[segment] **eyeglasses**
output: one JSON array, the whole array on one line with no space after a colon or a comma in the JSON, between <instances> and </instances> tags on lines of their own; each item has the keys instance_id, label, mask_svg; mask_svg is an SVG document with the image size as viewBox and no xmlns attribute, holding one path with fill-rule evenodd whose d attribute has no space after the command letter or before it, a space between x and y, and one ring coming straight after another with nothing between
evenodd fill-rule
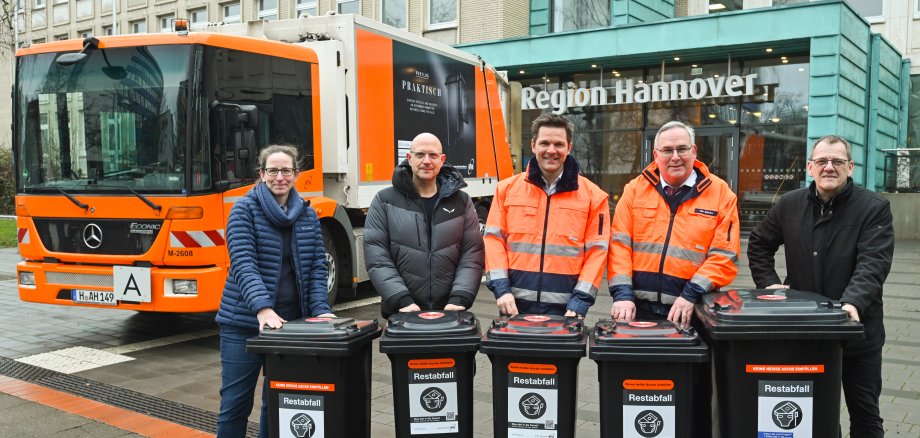
<instances>
[{"instance_id":1,"label":"eyeglasses","mask_svg":"<svg viewBox=\"0 0 920 438\"><path fill-rule=\"evenodd\" d=\"M659 153L666 157L671 157L676 152L678 156L683 157L688 155L693 148L689 146L683 146L678 148L670 149L672 148L664 149L656 149Z\"/></svg>"},{"instance_id":2,"label":"eyeglasses","mask_svg":"<svg viewBox=\"0 0 920 438\"><path fill-rule=\"evenodd\" d=\"M416 152L410 151L410 154L417 160L422 161L427 156L429 160L434 161L439 160L442 155L441 153L436 153L432 152L428 153L424 152Z\"/></svg>"},{"instance_id":3,"label":"eyeglasses","mask_svg":"<svg viewBox=\"0 0 920 438\"><path fill-rule=\"evenodd\" d=\"M290 168L280 168L282 169L274 168L264 168L263 170L265 174L271 177L276 177L279 173L285 177L289 177L293 175L296 169Z\"/></svg>"},{"instance_id":4,"label":"eyeglasses","mask_svg":"<svg viewBox=\"0 0 920 438\"><path fill-rule=\"evenodd\" d=\"M813 164L820 168L824 168L829 162L833 164L834 167L839 168L844 166L849 163L849 160L841 159L815 159L811 160Z\"/></svg>"}]
</instances>

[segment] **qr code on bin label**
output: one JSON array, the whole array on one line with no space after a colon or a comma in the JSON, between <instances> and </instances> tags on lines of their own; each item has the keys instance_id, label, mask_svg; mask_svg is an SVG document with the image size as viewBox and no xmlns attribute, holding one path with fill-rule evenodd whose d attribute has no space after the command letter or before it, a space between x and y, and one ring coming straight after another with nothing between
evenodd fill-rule
<instances>
[{"instance_id":1,"label":"qr code on bin label","mask_svg":"<svg viewBox=\"0 0 920 438\"><path fill-rule=\"evenodd\" d=\"M545 423L545 429L555 429L555 422L552 420L546 420Z\"/></svg>"},{"instance_id":2,"label":"qr code on bin label","mask_svg":"<svg viewBox=\"0 0 920 438\"><path fill-rule=\"evenodd\" d=\"M447 412L446 415L446 420L449 421L455 421L456 419L456 413L454 412Z\"/></svg>"}]
</instances>

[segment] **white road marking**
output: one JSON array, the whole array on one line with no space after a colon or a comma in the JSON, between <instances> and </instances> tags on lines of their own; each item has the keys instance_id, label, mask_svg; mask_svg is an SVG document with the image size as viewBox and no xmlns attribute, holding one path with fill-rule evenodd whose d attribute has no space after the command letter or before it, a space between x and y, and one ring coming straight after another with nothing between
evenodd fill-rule
<instances>
[{"instance_id":1,"label":"white road marking","mask_svg":"<svg viewBox=\"0 0 920 438\"><path fill-rule=\"evenodd\" d=\"M100 367L134 360L134 358L92 348L77 346L51 352L38 354L18 359L16 361L67 374L70 374Z\"/></svg>"}]
</instances>

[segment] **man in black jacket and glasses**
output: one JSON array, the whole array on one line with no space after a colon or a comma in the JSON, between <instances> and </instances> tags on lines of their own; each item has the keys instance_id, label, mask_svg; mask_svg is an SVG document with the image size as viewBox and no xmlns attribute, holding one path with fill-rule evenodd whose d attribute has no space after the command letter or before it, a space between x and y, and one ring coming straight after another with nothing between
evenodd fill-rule
<instances>
[{"instance_id":1,"label":"man in black jacket and glasses","mask_svg":"<svg viewBox=\"0 0 920 438\"><path fill-rule=\"evenodd\" d=\"M864 324L865 339L845 343L842 374L843 389L851 423L850 436L863 438L884 437L884 431L879 409L882 351L885 339L882 296L883 286L891 267L894 247L894 235L889 202L879 195L854 184L852 178L854 166L850 144L842 137L831 135L819 139L814 145L806 170L814 180L807 188L796 190L782 196L767 217L752 232L749 239L748 256L753 279L758 288L789 288L816 292L840 302L851 318ZM780 244L785 246L787 278L782 282L775 271L774 256Z\"/></svg>"}]
</instances>

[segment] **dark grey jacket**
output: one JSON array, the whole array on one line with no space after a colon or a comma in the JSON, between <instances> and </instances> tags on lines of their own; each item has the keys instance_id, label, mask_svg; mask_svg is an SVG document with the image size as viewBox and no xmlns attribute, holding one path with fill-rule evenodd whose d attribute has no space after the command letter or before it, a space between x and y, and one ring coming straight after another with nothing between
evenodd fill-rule
<instances>
[{"instance_id":1,"label":"dark grey jacket","mask_svg":"<svg viewBox=\"0 0 920 438\"><path fill-rule=\"evenodd\" d=\"M816 292L829 298L854 305L865 328L865 340L848 342L844 351L847 356L881 351L885 339L882 296L883 286L892 264L894 245L894 235L889 202L881 196L856 185L849 179L846 188L827 203L823 203L816 195L814 181L808 188L796 190L783 195L764 220L751 232L748 250L749 264L754 282L760 288L781 283L774 266L774 255L780 245L784 245L787 270L788 275L783 283L794 289Z\"/></svg>"},{"instance_id":2,"label":"dark grey jacket","mask_svg":"<svg viewBox=\"0 0 920 438\"><path fill-rule=\"evenodd\" d=\"M484 263L484 246L475 209L468 195L459 189L467 186L461 174L448 164L444 165L438 175L438 197L431 223L427 222L423 204L412 182L412 172L408 162L404 161L394 170L393 186L379 192L371 204L366 220L364 232L365 264L372 283L382 298L381 311L385 318L414 302L423 310L442 309L447 303L471 308L480 286Z\"/></svg>"}]
</instances>

